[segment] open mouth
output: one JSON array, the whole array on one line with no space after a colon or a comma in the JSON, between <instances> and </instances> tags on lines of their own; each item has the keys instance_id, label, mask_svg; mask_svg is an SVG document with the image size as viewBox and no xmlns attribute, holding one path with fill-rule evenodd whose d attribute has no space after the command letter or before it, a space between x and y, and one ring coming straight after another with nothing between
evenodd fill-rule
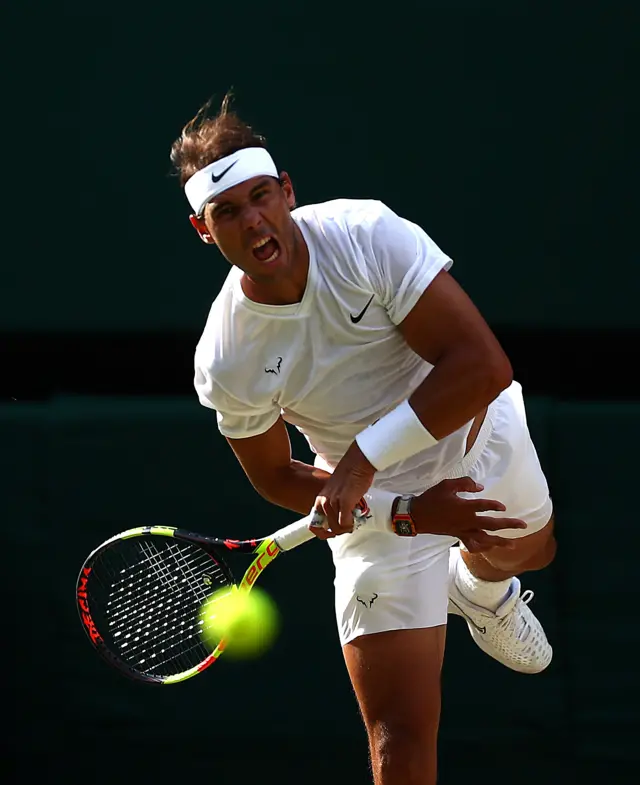
<instances>
[{"instance_id":1,"label":"open mouth","mask_svg":"<svg viewBox=\"0 0 640 785\"><path fill-rule=\"evenodd\" d=\"M280 254L280 247L278 242L273 236L266 236L252 246L252 253L257 260L263 263L270 263L276 260Z\"/></svg>"}]
</instances>

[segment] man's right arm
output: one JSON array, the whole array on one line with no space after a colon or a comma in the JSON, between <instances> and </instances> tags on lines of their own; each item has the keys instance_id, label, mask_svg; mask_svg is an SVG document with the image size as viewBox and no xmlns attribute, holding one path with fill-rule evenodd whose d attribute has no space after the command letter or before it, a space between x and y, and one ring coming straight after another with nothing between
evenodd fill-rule
<instances>
[{"instance_id":1,"label":"man's right arm","mask_svg":"<svg viewBox=\"0 0 640 785\"><path fill-rule=\"evenodd\" d=\"M251 483L258 493L269 502L304 515L308 514L330 475L325 471L293 459L291 451L291 445L285 422L280 417L268 430L256 436L244 438L226 438Z\"/></svg>"},{"instance_id":2,"label":"man's right arm","mask_svg":"<svg viewBox=\"0 0 640 785\"><path fill-rule=\"evenodd\" d=\"M227 439L254 488L269 502L305 515L311 510L330 475L325 471L292 459L290 439L284 422L280 417L271 428L260 435L241 439ZM453 480L445 480L415 498L411 509L417 532L459 537L471 552L481 552L497 546L512 547L511 540L499 537L500 528L522 528L526 525L516 518L477 516L477 512L504 511L504 505L497 501L477 498L466 499L458 496L459 492L476 492L480 490L469 477ZM391 532L391 494L386 494L374 510L372 499L372 511L376 515L375 528ZM321 530L315 534L323 540L335 535ZM488 534L486 530L493 531L494 535Z\"/></svg>"}]
</instances>

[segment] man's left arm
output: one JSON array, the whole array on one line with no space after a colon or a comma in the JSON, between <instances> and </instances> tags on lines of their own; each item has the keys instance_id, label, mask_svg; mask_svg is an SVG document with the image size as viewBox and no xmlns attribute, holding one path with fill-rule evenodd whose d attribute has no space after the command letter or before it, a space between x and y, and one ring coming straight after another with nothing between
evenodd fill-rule
<instances>
[{"instance_id":1,"label":"man's left arm","mask_svg":"<svg viewBox=\"0 0 640 785\"><path fill-rule=\"evenodd\" d=\"M425 428L436 441L454 432L471 420L512 382L512 370L510 362L493 332L469 297L449 273L443 270L436 277L398 327L409 346L420 356L435 367L408 399L409 404Z\"/></svg>"},{"instance_id":2,"label":"man's left arm","mask_svg":"<svg viewBox=\"0 0 640 785\"><path fill-rule=\"evenodd\" d=\"M434 367L406 401L360 433L337 465L322 494L324 508L336 531L350 528L351 522L348 511L355 500L359 500L371 485L375 473L432 446L470 421L500 394L512 382L512 367L496 337L470 299L450 275L444 270L439 272L398 327L409 346Z\"/></svg>"},{"instance_id":3,"label":"man's left arm","mask_svg":"<svg viewBox=\"0 0 640 785\"><path fill-rule=\"evenodd\" d=\"M442 265L442 254L436 246L435 253L426 235L419 236L416 253L404 231L395 231L393 247L383 247L379 255L383 260L380 278L389 282L389 312L408 345L434 368L405 401L358 435L337 466L319 501L337 532L349 529L351 522L349 511L354 498L359 499L371 486L375 473L430 447L469 422L504 390L512 381L512 367L496 337L472 301ZM412 282L422 290L418 296L411 294ZM423 271L439 268L430 276Z\"/></svg>"}]
</instances>

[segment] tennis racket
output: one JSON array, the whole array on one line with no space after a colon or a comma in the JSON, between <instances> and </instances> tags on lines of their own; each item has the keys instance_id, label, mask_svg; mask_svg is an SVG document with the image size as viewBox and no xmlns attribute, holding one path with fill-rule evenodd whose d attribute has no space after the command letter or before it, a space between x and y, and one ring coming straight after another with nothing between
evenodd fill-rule
<instances>
[{"instance_id":1,"label":"tennis racket","mask_svg":"<svg viewBox=\"0 0 640 785\"><path fill-rule=\"evenodd\" d=\"M185 681L203 671L219 659L226 647L226 641L221 639L213 651L202 636L201 607L209 596L223 588L237 586L237 590L250 591L259 575L281 552L290 550L314 538L310 526L326 526L326 519L321 513L314 512L264 538L243 540L219 539L168 526L147 526L129 529L106 540L87 557L79 573L76 590L76 600L82 626L95 649L111 665L135 680L150 684L173 684ZM238 585L224 557L228 552L249 554L254 557ZM370 515L365 500L363 506L354 511L354 529L363 524Z\"/></svg>"}]
</instances>

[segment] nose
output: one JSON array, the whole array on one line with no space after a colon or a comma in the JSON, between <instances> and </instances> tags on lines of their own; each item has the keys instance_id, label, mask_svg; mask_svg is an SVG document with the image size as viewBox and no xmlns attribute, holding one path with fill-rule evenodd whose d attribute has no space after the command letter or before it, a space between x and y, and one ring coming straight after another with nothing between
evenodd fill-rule
<instances>
[{"instance_id":1,"label":"nose","mask_svg":"<svg viewBox=\"0 0 640 785\"><path fill-rule=\"evenodd\" d=\"M263 222L259 209L252 205L247 205L242 212L241 218L242 228L245 230L253 230L259 228Z\"/></svg>"}]
</instances>

